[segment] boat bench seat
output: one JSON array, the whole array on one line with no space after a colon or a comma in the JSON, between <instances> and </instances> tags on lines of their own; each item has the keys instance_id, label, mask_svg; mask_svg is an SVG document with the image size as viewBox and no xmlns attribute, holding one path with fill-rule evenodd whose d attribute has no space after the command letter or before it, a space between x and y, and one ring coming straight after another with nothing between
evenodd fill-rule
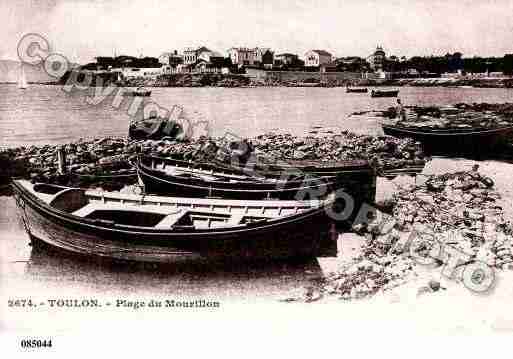
<instances>
[{"instance_id":1,"label":"boat bench seat","mask_svg":"<svg viewBox=\"0 0 513 359\"><path fill-rule=\"evenodd\" d=\"M86 217L96 210L100 209L99 208L98 205L90 203L85 206L71 213L72 215L84 218Z\"/></svg>"},{"instance_id":2,"label":"boat bench seat","mask_svg":"<svg viewBox=\"0 0 513 359\"><path fill-rule=\"evenodd\" d=\"M182 218L188 211L184 210L180 210L178 211L170 214L163 218L155 227L155 228L160 229L168 229L170 228Z\"/></svg>"},{"instance_id":3,"label":"boat bench seat","mask_svg":"<svg viewBox=\"0 0 513 359\"><path fill-rule=\"evenodd\" d=\"M157 206L145 206L141 207L137 206L128 206L120 204L114 204L110 203L106 204L98 203L90 203L75 211L70 214L81 217L85 218L95 211L100 210L129 211L134 210L142 212L146 212L163 214L167 216L162 220L164 221L167 217L176 215L180 217L184 215L185 211L181 209L171 208L166 209L165 207Z\"/></svg>"}]
</instances>

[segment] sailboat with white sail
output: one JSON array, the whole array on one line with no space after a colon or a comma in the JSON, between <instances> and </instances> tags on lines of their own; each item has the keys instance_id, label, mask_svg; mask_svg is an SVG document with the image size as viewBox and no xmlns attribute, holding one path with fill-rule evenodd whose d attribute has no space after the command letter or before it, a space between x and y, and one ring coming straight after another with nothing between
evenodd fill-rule
<instances>
[{"instance_id":1,"label":"sailboat with white sail","mask_svg":"<svg viewBox=\"0 0 513 359\"><path fill-rule=\"evenodd\" d=\"M26 89L28 88L28 84L26 78L25 70L24 69L23 64L21 64L20 67L20 73L18 81L18 88L21 89Z\"/></svg>"}]
</instances>

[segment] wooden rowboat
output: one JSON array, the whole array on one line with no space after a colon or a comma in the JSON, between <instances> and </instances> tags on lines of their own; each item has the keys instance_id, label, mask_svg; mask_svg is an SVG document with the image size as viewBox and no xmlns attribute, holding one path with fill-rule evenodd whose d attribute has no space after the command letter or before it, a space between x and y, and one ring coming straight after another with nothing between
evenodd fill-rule
<instances>
[{"instance_id":1,"label":"wooden rowboat","mask_svg":"<svg viewBox=\"0 0 513 359\"><path fill-rule=\"evenodd\" d=\"M79 255L125 261L168 262L216 258L245 259L264 259L319 256L321 249L321 242L333 240L332 222L325 212L333 203L333 194L324 200L308 201L247 201L130 195L113 192L93 191L47 184L34 184L25 180L14 180L12 186L24 226L34 244L41 243L56 249Z\"/></svg>"},{"instance_id":2,"label":"wooden rowboat","mask_svg":"<svg viewBox=\"0 0 513 359\"><path fill-rule=\"evenodd\" d=\"M142 88L138 88L134 90L127 90L122 93L126 96L147 97L151 96L151 90L147 90Z\"/></svg>"},{"instance_id":3,"label":"wooden rowboat","mask_svg":"<svg viewBox=\"0 0 513 359\"><path fill-rule=\"evenodd\" d=\"M346 89L346 93L367 93L368 91L368 89L367 88L353 87L347 87Z\"/></svg>"},{"instance_id":4,"label":"wooden rowboat","mask_svg":"<svg viewBox=\"0 0 513 359\"><path fill-rule=\"evenodd\" d=\"M375 98L378 97L397 97L399 92L399 90L372 90L371 93L371 97Z\"/></svg>"},{"instance_id":5,"label":"wooden rowboat","mask_svg":"<svg viewBox=\"0 0 513 359\"><path fill-rule=\"evenodd\" d=\"M212 164L195 163L151 156L140 156L137 167L139 177L143 184L147 193L152 193L193 197L213 197L256 200L269 199L296 199L298 192L305 193L304 197L298 199L307 199L308 194L319 196L325 195L336 188L336 179L333 175L319 178L313 176L307 177L294 177L290 179L284 179L252 176L244 174L242 170L228 167L223 168Z\"/></svg>"},{"instance_id":6,"label":"wooden rowboat","mask_svg":"<svg viewBox=\"0 0 513 359\"><path fill-rule=\"evenodd\" d=\"M376 176L366 161L358 166L344 168L328 166L324 167L314 167L305 165L297 168L291 166L278 168L267 167L265 171L259 171L257 167L252 171L247 171L247 167L238 167L209 163L196 163L152 156L140 156L137 166L139 177L144 186L147 193L154 193L198 197L215 196L224 198L245 199L294 199L301 200L324 195L340 188L344 188L350 194L357 195L360 199L362 191L371 192L366 200L373 201L375 192Z\"/></svg>"},{"instance_id":7,"label":"wooden rowboat","mask_svg":"<svg viewBox=\"0 0 513 359\"><path fill-rule=\"evenodd\" d=\"M396 137L403 138L409 137L417 141L421 142L426 152L437 153L472 153L477 154L492 151L498 148L512 138L513 132L513 126L506 126L492 129L482 128L462 128L444 129L422 128L412 128L383 124L382 127L385 134Z\"/></svg>"}]
</instances>

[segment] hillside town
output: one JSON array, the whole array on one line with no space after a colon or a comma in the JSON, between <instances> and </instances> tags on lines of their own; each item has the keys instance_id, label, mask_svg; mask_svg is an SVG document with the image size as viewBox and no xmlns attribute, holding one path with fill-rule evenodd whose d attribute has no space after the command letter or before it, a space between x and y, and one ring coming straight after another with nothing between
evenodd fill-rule
<instances>
[{"instance_id":1,"label":"hillside town","mask_svg":"<svg viewBox=\"0 0 513 359\"><path fill-rule=\"evenodd\" d=\"M387 53L383 47L379 45L366 57L353 56L337 57L330 51L323 49L312 49L303 54L297 54L288 52L278 53L267 47L233 47L222 53L204 46L186 48L181 51L175 50L164 52L158 57L116 55L112 56L97 56L95 61L82 66L81 70L104 76L108 76L114 81L120 81L126 84L158 86L175 85L173 86L187 85L178 81L170 82L166 80L187 75L218 75L225 80L229 75L241 75L243 85L285 85L318 84L345 85L366 82L372 82L399 85L406 84L422 86L438 85L473 85L477 87L512 87L511 75L513 74L513 54L507 54L502 57L464 57L461 52L449 53L443 56L415 57L408 58ZM189 81L188 85L194 86L210 85L209 81ZM232 81L228 85L242 85Z\"/></svg>"}]
</instances>

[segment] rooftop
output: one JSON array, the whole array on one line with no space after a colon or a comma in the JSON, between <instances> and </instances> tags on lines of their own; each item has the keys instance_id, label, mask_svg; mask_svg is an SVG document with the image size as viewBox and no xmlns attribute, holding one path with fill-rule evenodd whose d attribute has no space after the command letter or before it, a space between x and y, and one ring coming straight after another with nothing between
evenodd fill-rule
<instances>
[{"instance_id":1,"label":"rooftop","mask_svg":"<svg viewBox=\"0 0 513 359\"><path fill-rule=\"evenodd\" d=\"M332 56L332 54L324 50L323 50L313 49L315 50L311 50L311 52L314 52L320 55L327 56Z\"/></svg>"}]
</instances>

